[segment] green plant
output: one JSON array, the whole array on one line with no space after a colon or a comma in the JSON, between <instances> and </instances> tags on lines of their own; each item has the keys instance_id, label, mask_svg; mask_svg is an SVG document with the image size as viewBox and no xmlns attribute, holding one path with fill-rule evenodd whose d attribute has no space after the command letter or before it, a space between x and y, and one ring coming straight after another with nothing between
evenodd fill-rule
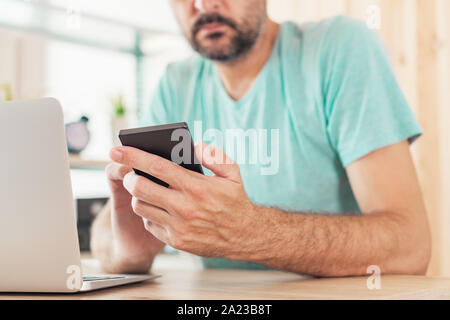
<instances>
[{"instance_id":1,"label":"green plant","mask_svg":"<svg viewBox=\"0 0 450 320\"><path fill-rule=\"evenodd\" d=\"M123 95L120 94L116 96L111 98L111 102L113 107L113 117L116 118L120 118L126 115L127 109L126 105L124 101Z\"/></svg>"},{"instance_id":2,"label":"green plant","mask_svg":"<svg viewBox=\"0 0 450 320\"><path fill-rule=\"evenodd\" d=\"M4 97L5 101L12 101L13 99L11 85L7 83L0 86L1 91L5 92L4 93Z\"/></svg>"}]
</instances>

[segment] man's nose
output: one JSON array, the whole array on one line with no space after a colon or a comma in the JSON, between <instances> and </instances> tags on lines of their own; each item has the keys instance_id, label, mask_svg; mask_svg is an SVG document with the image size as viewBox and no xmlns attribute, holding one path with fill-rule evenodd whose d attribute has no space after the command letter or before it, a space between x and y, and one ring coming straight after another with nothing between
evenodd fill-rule
<instances>
[{"instance_id":1,"label":"man's nose","mask_svg":"<svg viewBox=\"0 0 450 320\"><path fill-rule=\"evenodd\" d=\"M195 1L197 10L201 11L202 12L212 12L220 10L222 3L223 0L197 0Z\"/></svg>"}]
</instances>

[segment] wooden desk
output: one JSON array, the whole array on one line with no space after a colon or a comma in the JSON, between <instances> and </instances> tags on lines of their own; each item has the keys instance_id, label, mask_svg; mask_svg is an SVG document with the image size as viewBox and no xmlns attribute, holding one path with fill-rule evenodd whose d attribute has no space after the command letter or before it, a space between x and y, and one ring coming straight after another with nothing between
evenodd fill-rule
<instances>
[{"instance_id":1,"label":"wooden desk","mask_svg":"<svg viewBox=\"0 0 450 320\"><path fill-rule=\"evenodd\" d=\"M273 271L212 270L196 270L192 268L181 270L170 268L166 266L155 266L154 273L161 274L161 278L143 283L123 287L107 289L95 292L66 295L32 294L0 294L0 299L99 299L211 299L215 300L236 299L355 299L443 299L450 300L450 279L445 279L409 276L382 276L382 290L368 290L366 284L366 278L311 279L292 274Z\"/></svg>"}]
</instances>

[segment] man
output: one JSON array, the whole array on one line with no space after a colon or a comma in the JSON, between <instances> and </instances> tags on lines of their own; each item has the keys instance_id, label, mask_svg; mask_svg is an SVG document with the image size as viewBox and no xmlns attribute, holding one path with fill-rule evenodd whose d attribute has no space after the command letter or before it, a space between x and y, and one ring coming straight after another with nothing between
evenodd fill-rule
<instances>
[{"instance_id":1,"label":"man","mask_svg":"<svg viewBox=\"0 0 450 320\"><path fill-rule=\"evenodd\" d=\"M364 275L370 265L379 266L384 274L425 274L430 256L430 234L423 200L408 145L422 133L397 84L385 51L377 36L362 23L343 17L299 26L293 23L277 24L267 17L266 0L172 0L171 4L185 36L200 56L169 66L159 85L152 105L142 122L147 125L186 121L192 126L199 120L204 128L222 132L229 129L277 130L279 139L263 140L274 145L279 157L278 169L270 174L261 174L262 163L235 163L218 148L201 144L197 145L196 154L214 175L204 176L188 171L168 161L132 148L118 147L111 151L112 164L107 169L112 195L110 203L93 225L93 251L107 272L148 272L155 256L166 244L202 257L206 267L225 268L271 268L317 276L345 276ZM134 174L131 168L140 169L167 182L172 188L166 189ZM245 149L251 155L253 149Z\"/></svg>"}]
</instances>

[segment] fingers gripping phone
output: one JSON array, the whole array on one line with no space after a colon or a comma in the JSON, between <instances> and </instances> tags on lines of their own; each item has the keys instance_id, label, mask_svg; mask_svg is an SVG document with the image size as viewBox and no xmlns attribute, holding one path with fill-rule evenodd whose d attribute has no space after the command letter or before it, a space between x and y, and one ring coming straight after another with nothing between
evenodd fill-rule
<instances>
[{"instance_id":1,"label":"fingers gripping phone","mask_svg":"<svg viewBox=\"0 0 450 320\"><path fill-rule=\"evenodd\" d=\"M119 134L119 138L123 146L133 147L141 150L161 157L176 163L181 166L189 170L204 174L202 167L195 155L195 149L187 123L186 122L172 124L139 128L133 129L121 130ZM167 183L147 173L134 169L137 175L145 177L158 184L165 187L170 187Z\"/></svg>"}]
</instances>

